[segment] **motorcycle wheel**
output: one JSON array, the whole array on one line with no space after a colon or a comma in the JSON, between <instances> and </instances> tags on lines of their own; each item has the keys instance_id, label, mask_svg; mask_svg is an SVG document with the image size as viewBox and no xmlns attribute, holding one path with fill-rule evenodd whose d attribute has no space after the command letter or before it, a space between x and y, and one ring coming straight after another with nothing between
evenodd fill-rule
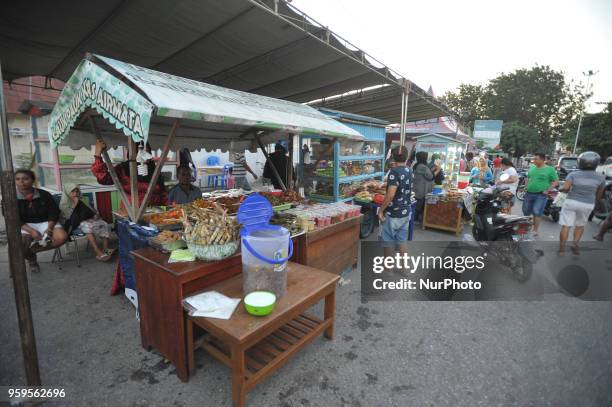
<instances>
[{"instance_id":1,"label":"motorcycle wheel","mask_svg":"<svg viewBox=\"0 0 612 407\"><path fill-rule=\"evenodd\" d=\"M513 254L521 257L520 265L516 266L511 269L512 274L518 282L523 283L527 281L531 278L533 271L533 266L531 262L527 259L523 257L519 254L518 250ZM503 240L511 242L512 240L512 236L504 236Z\"/></svg>"},{"instance_id":2,"label":"motorcycle wheel","mask_svg":"<svg viewBox=\"0 0 612 407\"><path fill-rule=\"evenodd\" d=\"M559 221L560 216L560 212L556 210L552 211L551 212L551 216L553 221L556 223Z\"/></svg>"},{"instance_id":3,"label":"motorcycle wheel","mask_svg":"<svg viewBox=\"0 0 612 407\"><path fill-rule=\"evenodd\" d=\"M360 227L360 238L365 238L369 237L372 232L374 228L374 219L375 215L373 210L369 209L364 214Z\"/></svg>"},{"instance_id":4,"label":"motorcycle wheel","mask_svg":"<svg viewBox=\"0 0 612 407\"><path fill-rule=\"evenodd\" d=\"M533 265L528 260L523 258L521 262L521 266L518 266L513 269L512 272L518 282L524 283L530 279L533 272Z\"/></svg>"},{"instance_id":5,"label":"motorcycle wheel","mask_svg":"<svg viewBox=\"0 0 612 407\"><path fill-rule=\"evenodd\" d=\"M525 189L523 188L518 188L516 192L516 198L521 201L525 200L524 199L525 193Z\"/></svg>"},{"instance_id":6,"label":"motorcycle wheel","mask_svg":"<svg viewBox=\"0 0 612 407\"><path fill-rule=\"evenodd\" d=\"M472 227L472 235L476 241L484 241L485 239L485 237L483 233L477 227L475 223Z\"/></svg>"}]
</instances>

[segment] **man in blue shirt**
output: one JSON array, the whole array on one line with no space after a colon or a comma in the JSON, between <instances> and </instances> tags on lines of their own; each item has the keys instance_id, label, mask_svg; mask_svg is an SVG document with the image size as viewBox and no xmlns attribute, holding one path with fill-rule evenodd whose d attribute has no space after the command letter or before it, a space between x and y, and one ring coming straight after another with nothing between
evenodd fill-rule
<instances>
[{"instance_id":1,"label":"man in blue shirt","mask_svg":"<svg viewBox=\"0 0 612 407\"><path fill-rule=\"evenodd\" d=\"M177 168L177 177L179 182L169 191L168 198L168 204L187 204L203 196L200 188L191 184L191 171L188 165L182 165Z\"/></svg>"},{"instance_id":2,"label":"man in blue shirt","mask_svg":"<svg viewBox=\"0 0 612 407\"><path fill-rule=\"evenodd\" d=\"M392 157L393 163L387 177L387 186L385 198L379 210L378 215L381 223L379 241L386 242L385 255L388 255L387 251L392 252L392 246L395 246L402 253L407 251L407 242L411 212L411 193L412 173L409 167L406 166L407 154L407 148L399 146L392 150Z\"/></svg>"}]
</instances>

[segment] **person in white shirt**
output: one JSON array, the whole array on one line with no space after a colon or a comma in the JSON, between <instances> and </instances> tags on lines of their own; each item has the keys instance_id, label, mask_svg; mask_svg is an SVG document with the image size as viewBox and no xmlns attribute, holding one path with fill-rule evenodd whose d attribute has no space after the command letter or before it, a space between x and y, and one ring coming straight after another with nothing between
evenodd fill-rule
<instances>
[{"instance_id":1,"label":"person in white shirt","mask_svg":"<svg viewBox=\"0 0 612 407\"><path fill-rule=\"evenodd\" d=\"M509 177L506 181L497 180L497 185L502 184L508 186L509 188L508 192L512 193L512 200L509 208L505 208L502 211L506 213L510 213L516 199L515 195L518 187L519 179L518 174L512 162L509 158L503 158L501 162L501 172L500 176L506 173Z\"/></svg>"}]
</instances>

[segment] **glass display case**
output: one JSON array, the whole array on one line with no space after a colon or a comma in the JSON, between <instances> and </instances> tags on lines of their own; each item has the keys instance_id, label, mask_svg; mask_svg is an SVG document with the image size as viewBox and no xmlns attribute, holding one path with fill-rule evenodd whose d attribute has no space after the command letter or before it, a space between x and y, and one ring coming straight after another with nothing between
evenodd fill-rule
<instances>
[{"instance_id":1,"label":"glass display case","mask_svg":"<svg viewBox=\"0 0 612 407\"><path fill-rule=\"evenodd\" d=\"M382 180L384 175L384 140L368 140L360 141L327 139L316 136L301 136L300 141L302 152L299 165L300 184L304 189L304 194L311 199L323 202L347 201L352 199L354 191L358 189L361 183L373 179Z\"/></svg>"}]
</instances>

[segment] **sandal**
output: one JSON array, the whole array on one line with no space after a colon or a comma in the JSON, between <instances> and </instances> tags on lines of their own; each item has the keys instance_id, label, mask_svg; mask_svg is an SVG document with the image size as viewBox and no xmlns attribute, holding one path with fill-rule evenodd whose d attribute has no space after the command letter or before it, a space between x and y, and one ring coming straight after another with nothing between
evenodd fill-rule
<instances>
[{"instance_id":1,"label":"sandal","mask_svg":"<svg viewBox=\"0 0 612 407\"><path fill-rule=\"evenodd\" d=\"M104 253L104 254L96 256L97 261L106 262L110 260L112 256L110 254L106 253Z\"/></svg>"},{"instance_id":2,"label":"sandal","mask_svg":"<svg viewBox=\"0 0 612 407\"><path fill-rule=\"evenodd\" d=\"M116 251L118 249L114 248L113 249L109 249L105 251L105 253L112 257Z\"/></svg>"},{"instance_id":3,"label":"sandal","mask_svg":"<svg viewBox=\"0 0 612 407\"><path fill-rule=\"evenodd\" d=\"M570 248L572 252L575 255L580 255L580 248L578 246L574 245Z\"/></svg>"},{"instance_id":4,"label":"sandal","mask_svg":"<svg viewBox=\"0 0 612 407\"><path fill-rule=\"evenodd\" d=\"M27 262L26 265L28 270L32 273L38 273L40 272L40 268L38 263L35 261L31 262Z\"/></svg>"},{"instance_id":5,"label":"sandal","mask_svg":"<svg viewBox=\"0 0 612 407\"><path fill-rule=\"evenodd\" d=\"M602 242L603 240L603 236L598 235L594 235L592 238L597 241Z\"/></svg>"}]
</instances>

